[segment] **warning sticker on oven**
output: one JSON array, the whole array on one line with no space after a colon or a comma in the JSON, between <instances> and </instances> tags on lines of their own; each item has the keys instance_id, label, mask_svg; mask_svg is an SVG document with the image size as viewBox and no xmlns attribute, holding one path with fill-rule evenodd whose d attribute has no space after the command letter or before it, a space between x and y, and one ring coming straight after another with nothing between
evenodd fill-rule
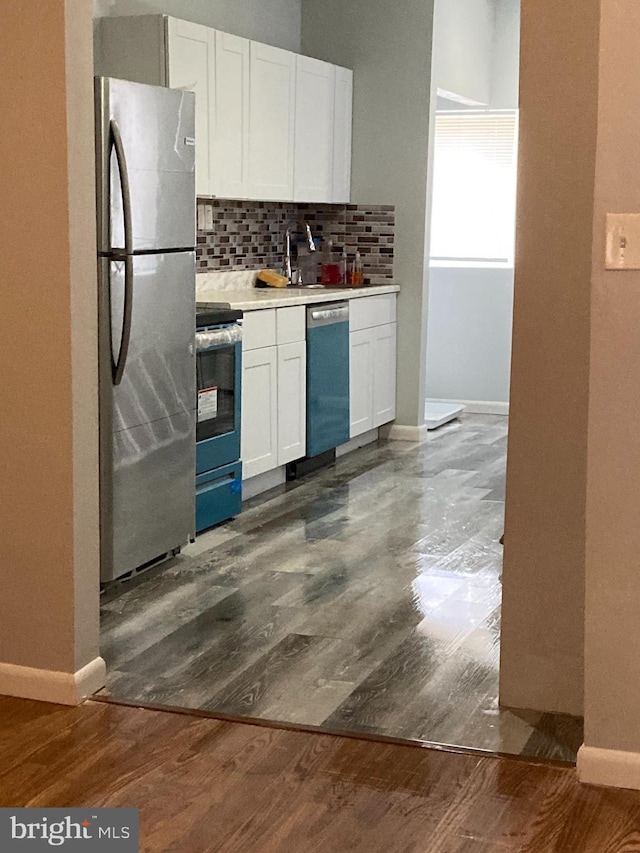
<instances>
[{"instance_id":1,"label":"warning sticker on oven","mask_svg":"<svg viewBox=\"0 0 640 853\"><path fill-rule=\"evenodd\" d=\"M198 391L198 422L216 418L218 413L218 388L215 386Z\"/></svg>"}]
</instances>

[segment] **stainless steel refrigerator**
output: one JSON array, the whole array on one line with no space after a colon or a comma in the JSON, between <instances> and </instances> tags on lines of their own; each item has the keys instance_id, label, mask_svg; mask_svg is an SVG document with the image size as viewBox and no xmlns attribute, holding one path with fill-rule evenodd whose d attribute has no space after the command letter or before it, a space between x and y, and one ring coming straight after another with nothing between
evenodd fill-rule
<instances>
[{"instance_id":1,"label":"stainless steel refrigerator","mask_svg":"<svg viewBox=\"0 0 640 853\"><path fill-rule=\"evenodd\" d=\"M101 488L101 582L111 581L167 554L174 553L195 534L195 444L196 402L194 345L195 319L195 99L192 93L107 78L95 78L98 223Z\"/></svg>"}]
</instances>

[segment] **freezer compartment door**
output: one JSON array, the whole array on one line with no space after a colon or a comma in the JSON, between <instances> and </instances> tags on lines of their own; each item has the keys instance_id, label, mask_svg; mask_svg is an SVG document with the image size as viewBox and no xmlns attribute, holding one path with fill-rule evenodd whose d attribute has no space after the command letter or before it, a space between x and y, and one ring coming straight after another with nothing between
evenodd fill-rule
<instances>
[{"instance_id":1,"label":"freezer compartment door","mask_svg":"<svg viewBox=\"0 0 640 853\"><path fill-rule=\"evenodd\" d=\"M101 354L104 359L117 361L126 340L128 344L121 383L113 388L113 428L115 432L194 410L196 401L194 338L195 334L195 288L194 279L195 257L192 252L136 256L133 260L133 274L131 292L130 331L128 335L124 317L125 293L125 279L124 262L108 262L109 275L111 352L107 352L109 336Z\"/></svg>"},{"instance_id":2,"label":"freezer compartment door","mask_svg":"<svg viewBox=\"0 0 640 853\"><path fill-rule=\"evenodd\" d=\"M101 581L108 582L186 544L195 533L195 412L188 412L114 434L112 483L109 505L111 524L103 535L111 536L112 561L103 559Z\"/></svg>"},{"instance_id":3,"label":"freezer compartment door","mask_svg":"<svg viewBox=\"0 0 640 853\"><path fill-rule=\"evenodd\" d=\"M97 79L98 159L99 251L124 250L124 218L122 188L123 175L113 148L113 134L119 132L131 201L133 251L152 251L180 248L193 248L195 244L195 99L193 93L108 78Z\"/></svg>"}]
</instances>

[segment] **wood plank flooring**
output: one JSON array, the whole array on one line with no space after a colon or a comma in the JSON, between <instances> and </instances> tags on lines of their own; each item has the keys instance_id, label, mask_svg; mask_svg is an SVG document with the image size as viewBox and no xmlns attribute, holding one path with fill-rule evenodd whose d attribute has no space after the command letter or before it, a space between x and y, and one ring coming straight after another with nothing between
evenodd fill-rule
<instances>
[{"instance_id":1,"label":"wood plank flooring","mask_svg":"<svg viewBox=\"0 0 640 853\"><path fill-rule=\"evenodd\" d=\"M0 807L137 807L140 811L140 853L344 853L488 853L637 853L640 849L640 793L580 786L573 769L516 759L503 759L284 730L220 721L194 716L90 702L77 709L0 697Z\"/></svg>"},{"instance_id":2,"label":"wood plank flooring","mask_svg":"<svg viewBox=\"0 0 640 853\"><path fill-rule=\"evenodd\" d=\"M102 598L102 650L109 672L105 697L138 704L199 709L227 715L472 747L499 752L572 759L582 741L581 720L498 709L500 584L507 421L500 417L467 416L460 423L434 431L422 445L380 442L338 459L335 466L249 502L240 517L202 536L178 560L155 571L144 580L121 585Z\"/></svg>"}]
</instances>

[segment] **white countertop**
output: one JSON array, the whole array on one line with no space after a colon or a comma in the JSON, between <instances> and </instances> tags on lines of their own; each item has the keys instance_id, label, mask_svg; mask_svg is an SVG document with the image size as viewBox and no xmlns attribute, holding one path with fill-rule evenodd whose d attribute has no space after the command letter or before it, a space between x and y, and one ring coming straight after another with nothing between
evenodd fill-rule
<instances>
[{"instance_id":1,"label":"white countertop","mask_svg":"<svg viewBox=\"0 0 640 853\"><path fill-rule=\"evenodd\" d=\"M333 287L321 289L292 288L238 289L239 290L198 288L197 297L198 307L225 307L245 311L346 300L350 299L382 294L396 293L401 290L398 284L376 286L365 286L353 288L339 288Z\"/></svg>"}]
</instances>

